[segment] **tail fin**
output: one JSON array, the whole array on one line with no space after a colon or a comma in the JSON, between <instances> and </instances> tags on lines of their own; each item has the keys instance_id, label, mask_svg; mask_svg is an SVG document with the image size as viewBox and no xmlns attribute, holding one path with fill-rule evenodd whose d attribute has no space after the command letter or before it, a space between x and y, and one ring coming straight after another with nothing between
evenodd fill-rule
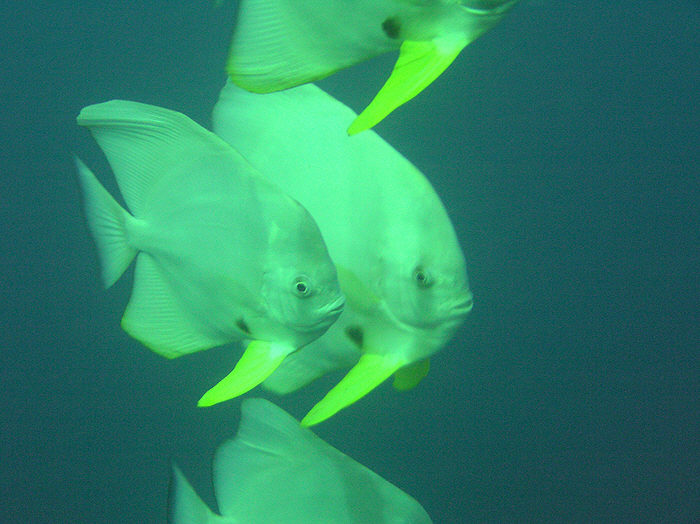
<instances>
[{"instance_id":1,"label":"tail fin","mask_svg":"<svg viewBox=\"0 0 700 524\"><path fill-rule=\"evenodd\" d=\"M214 514L196 493L183 474L177 466L173 463L168 498L168 524L234 524L234 521Z\"/></svg>"},{"instance_id":2,"label":"tail fin","mask_svg":"<svg viewBox=\"0 0 700 524\"><path fill-rule=\"evenodd\" d=\"M76 157L76 164L84 198L84 206L88 225L97 245L102 271L102 277L105 287L109 287L117 281L129 265L138 252L128 244L125 233L125 223L131 217L101 185L92 172L81 160Z\"/></svg>"}]
</instances>

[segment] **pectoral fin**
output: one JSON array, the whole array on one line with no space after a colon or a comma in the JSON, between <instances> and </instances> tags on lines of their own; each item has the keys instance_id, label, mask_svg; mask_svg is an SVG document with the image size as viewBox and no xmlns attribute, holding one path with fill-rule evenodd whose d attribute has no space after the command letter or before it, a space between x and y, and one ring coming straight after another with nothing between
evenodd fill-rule
<instances>
[{"instance_id":1,"label":"pectoral fin","mask_svg":"<svg viewBox=\"0 0 700 524\"><path fill-rule=\"evenodd\" d=\"M424 377L428 374L430 367L430 359L423 359L425 360L415 362L396 371L392 386L399 391L407 391L417 386Z\"/></svg>"},{"instance_id":2,"label":"pectoral fin","mask_svg":"<svg viewBox=\"0 0 700 524\"><path fill-rule=\"evenodd\" d=\"M342 409L352 404L367 394L399 369L405 363L383 356L366 352L358 362L338 384L328 392L324 398L313 407L301 422L301 426L312 426L329 418Z\"/></svg>"},{"instance_id":3,"label":"pectoral fin","mask_svg":"<svg viewBox=\"0 0 700 524\"><path fill-rule=\"evenodd\" d=\"M249 344L244 353L232 371L223 379L203 395L197 405L201 407L210 406L239 396L254 388L274 372L288 354L292 352L294 348L261 341L254 341Z\"/></svg>"},{"instance_id":4,"label":"pectoral fin","mask_svg":"<svg viewBox=\"0 0 700 524\"><path fill-rule=\"evenodd\" d=\"M390 77L369 105L354 121L348 129L348 134L352 135L372 127L382 120L395 109L413 98L430 84L451 64L468 42L462 38L425 41L403 41L400 50L400 54Z\"/></svg>"}]
</instances>

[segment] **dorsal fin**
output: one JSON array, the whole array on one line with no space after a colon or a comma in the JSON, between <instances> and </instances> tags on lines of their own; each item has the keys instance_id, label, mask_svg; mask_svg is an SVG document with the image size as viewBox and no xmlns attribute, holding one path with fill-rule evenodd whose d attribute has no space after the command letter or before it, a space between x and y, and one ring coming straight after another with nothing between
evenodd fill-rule
<instances>
[{"instance_id":1,"label":"dorsal fin","mask_svg":"<svg viewBox=\"0 0 700 524\"><path fill-rule=\"evenodd\" d=\"M181 113L141 103L119 100L113 100L108 102L87 106L80 113L77 119L79 125L88 127L105 154L115 174L119 187L130 210L137 218L142 214L152 189L159 179L171 169L184 161L204 154L209 155L219 153L232 154L231 148L215 135L203 128Z\"/></svg>"}]
</instances>

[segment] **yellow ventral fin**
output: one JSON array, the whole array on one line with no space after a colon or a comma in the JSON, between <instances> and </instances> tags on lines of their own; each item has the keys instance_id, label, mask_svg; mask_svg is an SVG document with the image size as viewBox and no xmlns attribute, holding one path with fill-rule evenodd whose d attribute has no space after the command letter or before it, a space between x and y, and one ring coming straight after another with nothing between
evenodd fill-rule
<instances>
[{"instance_id":1,"label":"yellow ventral fin","mask_svg":"<svg viewBox=\"0 0 700 524\"><path fill-rule=\"evenodd\" d=\"M393 386L397 391L407 391L412 389L417 386L424 377L428 374L430 367L430 359L425 359L399 369L394 375Z\"/></svg>"},{"instance_id":2,"label":"yellow ventral fin","mask_svg":"<svg viewBox=\"0 0 700 524\"><path fill-rule=\"evenodd\" d=\"M317 403L301 421L302 426L312 426L329 418L339 411L360 399L380 384L405 364L378 354L366 353L361 356L358 362L336 386L330 390L322 400Z\"/></svg>"},{"instance_id":3,"label":"yellow ventral fin","mask_svg":"<svg viewBox=\"0 0 700 524\"><path fill-rule=\"evenodd\" d=\"M455 39L439 39L428 41L404 41L401 46L399 56L390 77L372 101L354 121L347 130L350 136L372 127L382 120L395 109L413 98L435 80L454 60L466 45L468 40L462 38Z\"/></svg>"},{"instance_id":4,"label":"yellow ventral fin","mask_svg":"<svg viewBox=\"0 0 700 524\"><path fill-rule=\"evenodd\" d=\"M240 396L258 385L274 372L288 354L292 352L294 348L269 343L261 341L254 341L249 344L244 353L232 371L217 384L206 392L198 402L198 406L203 407L210 406Z\"/></svg>"}]
</instances>

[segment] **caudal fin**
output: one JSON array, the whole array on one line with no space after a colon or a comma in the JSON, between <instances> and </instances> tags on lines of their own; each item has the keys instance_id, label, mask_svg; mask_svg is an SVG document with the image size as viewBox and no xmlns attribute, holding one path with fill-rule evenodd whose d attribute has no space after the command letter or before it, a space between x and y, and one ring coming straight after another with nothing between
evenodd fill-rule
<instances>
[{"instance_id":1,"label":"caudal fin","mask_svg":"<svg viewBox=\"0 0 700 524\"><path fill-rule=\"evenodd\" d=\"M171 478L169 490L168 511L168 524L234 524L233 520L219 516L213 513L197 494L178 467L174 463L172 466Z\"/></svg>"},{"instance_id":2,"label":"caudal fin","mask_svg":"<svg viewBox=\"0 0 700 524\"><path fill-rule=\"evenodd\" d=\"M84 199L84 207L89 228L96 243L101 264L102 279L105 287L109 287L117 281L135 257L137 251L128 244L125 233L125 223L132 217L114 199L103 187L92 172L77 156L75 160Z\"/></svg>"}]
</instances>

